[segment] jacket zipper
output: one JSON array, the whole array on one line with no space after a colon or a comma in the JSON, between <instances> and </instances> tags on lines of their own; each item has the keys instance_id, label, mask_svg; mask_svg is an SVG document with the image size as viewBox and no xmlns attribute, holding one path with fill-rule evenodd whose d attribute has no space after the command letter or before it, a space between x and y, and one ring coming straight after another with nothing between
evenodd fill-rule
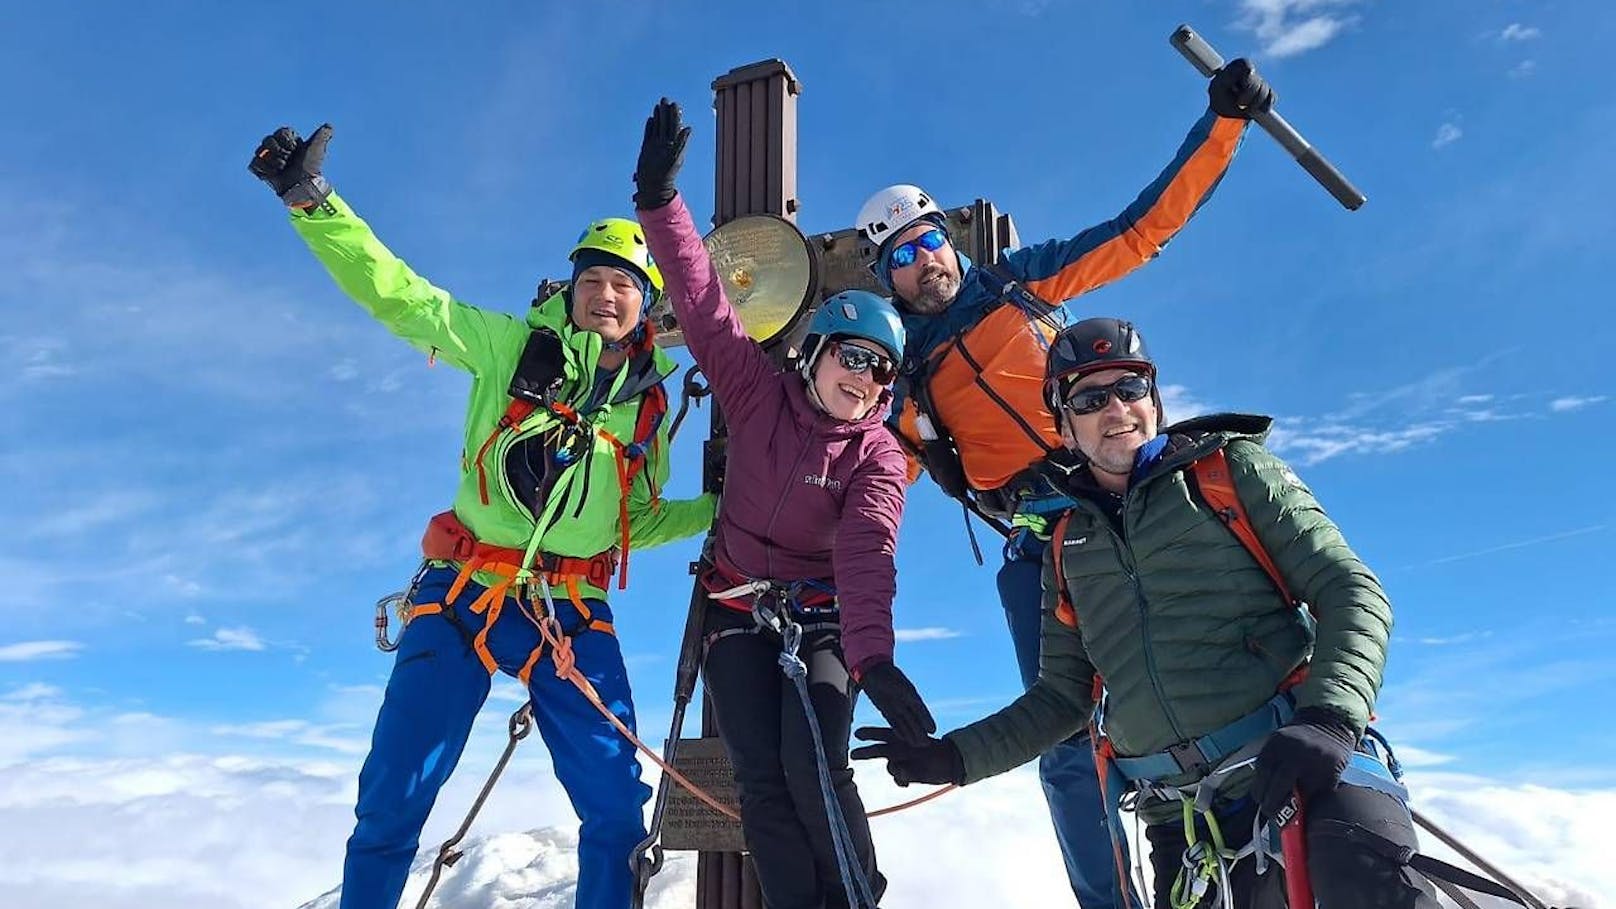
<instances>
[{"instance_id":1,"label":"jacket zipper","mask_svg":"<svg viewBox=\"0 0 1616 909\"><path fill-rule=\"evenodd\" d=\"M795 480L803 460L812 446L804 444L799 451L797 458L788 474L786 488L777 503L765 531L768 540L773 541L773 527L790 493L795 487ZM765 561L766 575L772 579L772 553L774 546L765 547Z\"/></svg>"},{"instance_id":2,"label":"jacket zipper","mask_svg":"<svg viewBox=\"0 0 1616 909\"><path fill-rule=\"evenodd\" d=\"M1144 595L1130 545L1123 534L1118 532L1102 514L1102 521L1116 542L1118 555L1133 590L1140 623L1140 633L1148 676L1159 708L1167 720L1176 741L1183 741L1185 737L1175 713L1170 707L1163 691L1151 640L1148 602ZM1133 492L1131 488L1124 497L1122 508L1122 526L1126 527L1129 501Z\"/></svg>"}]
</instances>

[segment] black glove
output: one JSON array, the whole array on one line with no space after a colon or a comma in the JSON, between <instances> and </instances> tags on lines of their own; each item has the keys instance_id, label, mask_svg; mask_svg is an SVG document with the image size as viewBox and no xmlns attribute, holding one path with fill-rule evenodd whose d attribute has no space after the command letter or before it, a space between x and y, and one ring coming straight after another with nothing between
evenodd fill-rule
<instances>
[{"instance_id":1,"label":"black glove","mask_svg":"<svg viewBox=\"0 0 1616 909\"><path fill-rule=\"evenodd\" d=\"M663 97L647 120L634 178L636 189L633 199L637 209L650 210L662 207L670 203L676 194L675 179L681 167L685 147L691 132L690 128L681 125L681 113L678 105Z\"/></svg>"},{"instance_id":2,"label":"black glove","mask_svg":"<svg viewBox=\"0 0 1616 909\"><path fill-rule=\"evenodd\" d=\"M309 139L303 140L296 131L288 127L282 127L263 139L248 166L249 171L268 184L288 207L304 209L321 205L331 193L331 187L320 172L333 129L328 123L319 127Z\"/></svg>"},{"instance_id":3,"label":"black glove","mask_svg":"<svg viewBox=\"0 0 1616 909\"><path fill-rule=\"evenodd\" d=\"M900 739L910 743L919 743L936 730L936 723L918 692L904 673L888 660L871 666L862 673L858 683Z\"/></svg>"},{"instance_id":4,"label":"black glove","mask_svg":"<svg viewBox=\"0 0 1616 909\"><path fill-rule=\"evenodd\" d=\"M892 729L877 727L862 727L854 733L859 740L879 743L856 748L850 753L854 760L882 758L887 760L887 770L897 785L906 786L912 783L962 784L964 777L963 758L956 746L946 739L924 738L918 743L900 741Z\"/></svg>"},{"instance_id":5,"label":"black glove","mask_svg":"<svg viewBox=\"0 0 1616 909\"><path fill-rule=\"evenodd\" d=\"M1257 757L1251 788L1252 799L1256 800L1262 817L1274 818L1286 804L1295 790L1300 792L1304 800L1333 788L1339 780L1356 745L1358 736L1340 717L1326 709L1309 707L1299 710L1289 723L1270 734Z\"/></svg>"},{"instance_id":6,"label":"black glove","mask_svg":"<svg viewBox=\"0 0 1616 909\"><path fill-rule=\"evenodd\" d=\"M1229 62L1214 73L1209 85L1210 108L1221 117L1250 120L1255 114L1268 111L1276 99L1276 94L1248 60L1241 58Z\"/></svg>"}]
</instances>

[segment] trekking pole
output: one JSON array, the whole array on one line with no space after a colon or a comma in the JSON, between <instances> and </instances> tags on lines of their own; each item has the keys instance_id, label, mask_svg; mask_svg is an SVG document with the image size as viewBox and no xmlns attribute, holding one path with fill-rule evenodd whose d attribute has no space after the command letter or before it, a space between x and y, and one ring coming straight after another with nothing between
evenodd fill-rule
<instances>
[{"instance_id":1,"label":"trekking pole","mask_svg":"<svg viewBox=\"0 0 1616 909\"><path fill-rule=\"evenodd\" d=\"M1548 905L1538 898L1529 890L1478 855L1421 813L1410 808L1411 814L1415 822L1439 840L1513 892L1532 909L1551 909Z\"/></svg>"},{"instance_id":2,"label":"trekking pole","mask_svg":"<svg viewBox=\"0 0 1616 909\"><path fill-rule=\"evenodd\" d=\"M1289 909L1314 909L1315 903L1307 861L1303 801L1299 792L1293 792L1292 798L1274 820L1279 824L1288 904Z\"/></svg>"},{"instance_id":3,"label":"trekking pole","mask_svg":"<svg viewBox=\"0 0 1616 909\"><path fill-rule=\"evenodd\" d=\"M686 710L693 697L701 665L705 610L707 597L700 582L693 585L692 596L677 663L673 710L669 733L663 747L663 761L670 765L674 764ZM671 788L671 780L667 773L660 778L648 835L634 850L630 860L636 878L631 904L636 909L641 909L650 879L661 870L664 857L660 842L660 832ZM699 574L703 561L691 563L692 574Z\"/></svg>"},{"instance_id":4,"label":"trekking pole","mask_svg":"<svg viewBox=\"0 0 1616 909\"><path fill-rule=\"evenodd\" d=\"M1253 114L1252 119L1282 145L1289 154L1348 210L1357 210L1367 198L1338 170L1303 138L1278 112L1271 109ZM1224 59L1187 24L1178 26L1169 41L1204 76L1210 78L1224 65Z\"/></svg>"}]
</instances>

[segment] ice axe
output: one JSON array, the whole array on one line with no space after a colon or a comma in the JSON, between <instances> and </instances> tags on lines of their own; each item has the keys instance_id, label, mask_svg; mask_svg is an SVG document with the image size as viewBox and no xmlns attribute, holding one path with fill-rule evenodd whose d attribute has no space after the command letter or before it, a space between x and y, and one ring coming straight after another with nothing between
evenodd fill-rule
<instances>
[{"instance_id":1,"label":"ice axe","mask_svg":"<svg viewBox=\"0 0 1616 909\"><path fill-rule=\"evenodd\" d=\"M1289 909L1314 909L1315 903L1307 861L1307 849L1303 803L1300 792L1293 792L1292 797L1273 820L1279 826L1288 905Z\"/></svg>"},{"instance_id":2,"label":"ice axe","mask_svg":"<svg viewBox=\"0 0 1616 909\"><path fill-rule=\"evenodd\" d=\"M1366 200L1366 196L1306 141L1277 111L1270 109L1253 115L1253 120L1267 132L1348 210L1357 210ZM1215 49L1188 25L1180 25L1172 35L1169 42L1204 76L1209 78L1224 65L1224 60Z\"/></svg>"}]
</instances>

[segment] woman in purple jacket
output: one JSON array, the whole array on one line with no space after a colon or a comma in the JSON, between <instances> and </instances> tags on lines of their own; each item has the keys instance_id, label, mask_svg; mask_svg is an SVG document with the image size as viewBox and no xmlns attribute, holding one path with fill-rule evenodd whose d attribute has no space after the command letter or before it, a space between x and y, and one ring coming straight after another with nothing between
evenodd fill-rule
<instances>
[{"instance_id":1,"label":"woman in purple jacket","mask_svg":"<svg viewBox=\"0 0 1616 909\"><path fill-rule=\"evenodd\" d=\"M769 909L804 909L865 904L845 887L807 718L793 684L780 672L781 637L760 629L752 614L761 603L776 604L804 629L798 653L807 667L809 696L857 867L877 900L886 886L876 867L867 821L847 759L855 693L862 689L898 733L920 740L936 726L915 688L893 662L892 602L896 591L894 551L907 485L904 453L884 425L904 338L901 320L888 302L865 291L849 291L830 298L813 317L797 369L782 371L747 334L725 294L689 211L673 186L690 128L681 126L679 108L664 98L649 119L635 177L638 216L692 355L709 381L728 423L727 464L710 570L701 580L715 595L706 617L705 684L736 774L743 828Z\"/></svg>"}]
</instances>

